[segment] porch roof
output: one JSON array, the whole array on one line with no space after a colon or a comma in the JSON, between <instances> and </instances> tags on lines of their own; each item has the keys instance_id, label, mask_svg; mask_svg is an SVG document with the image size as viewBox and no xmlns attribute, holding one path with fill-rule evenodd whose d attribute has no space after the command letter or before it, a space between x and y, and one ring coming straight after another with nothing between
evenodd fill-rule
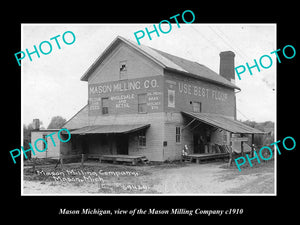
<instances>
[{"instance_id":1,"label":"porch roof","mask_svg":"<svg viewBox=\"0 0 300 225\"><path fill-rule=\"evenodd\" d=\"M202 113L182 112L183 115L185 115L209 125L234 133L245 134L264 134L265 132L259 130L246 125L239 121L228 118L224 116L218 114Z\"/></svg>"},{"instance_id":2,"label":"porch roof","mask_svg":"<svg viewBox=\"0 0 300 225\"><path fill-rule=\"evenodd\" d=\"M117 125L113 124L115 125L100 125L88 126L73 130L70 131L71 134L99 134L110 133L110 134L114 133L114 134L118 133L122 133L124 134L133 132L150 127L150 124L123 124Z\"/></svg>"}]
</instances>

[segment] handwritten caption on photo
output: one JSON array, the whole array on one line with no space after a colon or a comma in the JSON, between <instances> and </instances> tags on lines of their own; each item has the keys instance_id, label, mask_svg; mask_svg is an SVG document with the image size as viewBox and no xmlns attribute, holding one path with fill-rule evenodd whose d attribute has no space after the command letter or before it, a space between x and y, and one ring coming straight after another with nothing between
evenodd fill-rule
<instances>
[{"instance_id":1,"label":"handwritten caption on photo","mask_svg":"<svg viewBox=\"0 0 300 225\"><path fill-rule=\"evenodd\" d=\"M148 185L143 184L118 182L114 182L105 178L116 177L119 182L119 178L131 176L136 177L140 176L139 172L133 171L105 171L101 169L98 171L87 171L80 169L67 169L62 171L50 171L38 170L36 171L37 175L42 176L47 176L52 178L54 182L65 183L75 183L79 184L88 183L98 183L99 189L110 189L114 190L115 188L119 188L125 191L143 191L151 189Z\"/></svg>"}]
</instances>

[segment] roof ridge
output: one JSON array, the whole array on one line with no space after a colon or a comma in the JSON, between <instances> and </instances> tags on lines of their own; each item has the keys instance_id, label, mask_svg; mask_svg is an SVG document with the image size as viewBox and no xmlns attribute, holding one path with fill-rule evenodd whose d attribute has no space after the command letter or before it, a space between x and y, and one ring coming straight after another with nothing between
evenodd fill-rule
<instances>
[{"instance_id":1,"label":"roof ridge","mask_svg":"<svg viewBox=\"0 0 300 225\"><path fill-rule=\"evenodd\" d=\"M174 62L168 58L163 55L159 52L160 50L142 44L138 45L134 42L131 40L124 38L120 36L120 39L124 41L124 40L128 43L132 45L133 45L133 47L137 49L147 56L154 60L155 61L159 64L162 64L165 68L173 66L173 68L179 71L188 73L188 71L187 71L179 65ZM163 52L166 54L172 55L171 54ZM150 49L150 53L149 51ZM172 56L174 56L173 54ZM178 58L180 58L179 56ZM159 55L156 55L157 54Z\"/></svg>"},{"instance_id":2,"label":"roof ridge","mask_svg":"<svg viewBox=\"0 0 300 225\"><path fill-rule=\"evenodd\" d=\"M100 65L103 60L106 56L120 41L128 45L147 57L165 69L176 71L192 77L225 86L235 89L241 89L234 84L208 67L195 61L194 61L165 52L145 45L139 45L131 40L118 35L88 69L80 79L86 81L95 68L96 66Z\"/></svg>"},{"instance_id":3,"label":"roof ridge","mask_svg":"<svg viewBox=\"0 0 300 225\"><path fill-rule=\"evenodd\" d=\"M198 63L200 62L190 60L185 58L174 55L157 49L150 47L148 47L156 51L160 54L167 55L166 57L176 58L178 60L183 62L181 63L188 63L197 64L197 65L202 67L202 68L210 73L210 75L205 77L206 76L200 76L199 74L191 72L191 65L185 67L188 67L188 73L195 75L196 75L200 78L208 80L212 82L221 84L240 89L234 84L233 84L224 77L219 74L213 70L203 64ZM172 62L186 70L184 66L183 68L182 65L178 65L178 61L177 63L173 61L173 60L169 58ZM197 70L196 68L195 71Z\"/></svg>"},{"instance_id":4,"label":"roof ridge","mask_svg":"<svg viewBox=\"0 0 300 225\"><path fill-rule=\"evenodd\" d=\"M165 54L178 58L192 62L195 62L196 64L196 61L194 61L181 57L167 52L160 50L150 47L148 47L156 51L161 52L164 54Z\"/></svg>"}]
</instances>

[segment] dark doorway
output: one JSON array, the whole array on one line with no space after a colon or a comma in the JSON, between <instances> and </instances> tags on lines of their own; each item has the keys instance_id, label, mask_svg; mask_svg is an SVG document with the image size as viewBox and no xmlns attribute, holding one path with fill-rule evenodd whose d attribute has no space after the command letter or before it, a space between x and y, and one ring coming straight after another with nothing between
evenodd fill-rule
<instances>
[{"instance_id":1,"label":"dark doorway","mask_svg":"<svg viewBox=\"0 0 300 225\"><path fill-rule=\"evenodd\" d=\"M193 134L194 148L194 153L197 154L205 153L205 150L203 138L200 137L202 136L197 133L195 133Z\"/></svg>"},{"instance_id":2,"label":"dark doorway","mask_svg":"<svg viewBox=\"0 0 300 225\"><path fill-rule=\"evenodd\" d=\"M128 136L123 134L119 134L121 135L116 135L116 140L117 154L128 155Z\"/></svg>"},{"instance_id":3,"label":"dark doorway","mask_svg":"<svg viewBox=\"0 0 300 225\"><path fill-rule=\"evenodd\" d=\"M86 154L89 153L89 147L88 138L85 134L83 137L82 135L82 140L81 144L82 150L82 154Z\"/></svg>"}]
</instances>

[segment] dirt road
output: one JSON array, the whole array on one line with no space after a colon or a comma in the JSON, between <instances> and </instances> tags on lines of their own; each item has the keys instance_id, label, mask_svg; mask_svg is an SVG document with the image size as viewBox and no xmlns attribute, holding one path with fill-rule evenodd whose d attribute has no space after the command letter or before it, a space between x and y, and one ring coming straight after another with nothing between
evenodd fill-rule
<instances>
[{"instance_id":1,"label":"dirt road","mask_svg":"<svg viewBox=\"0 0 300 225\"><path fill-rule=\"evenodd\" d=\"M270 194L274 194L274 164L270 163L257 166L258 167L247 168L239 172L235 167L227 168L227 164L223 162L213 162L215 163L197 164L165 164L146 166L128 166L122 165L100 164L85 166L83 170L79 165L68 165L62 169L54 169L51 167L41 167L36 170L40 171L35 175L28 169L24 171L23 194L99 194L207 194ZM66 179L59 180L58 177Z\"/></svg>"},{"instance_id":2,"label":"dirt road","mask_svg":"<svg viewBox=\"0 0 300 225\"><path fill-rule=\"evenodd\" d=\"M252 173L241 173L234 169L226 169L226 164L214 163L210 163L202 165L194 164L190 164L185 167L160 171L156 175L160 180L159 184L155 185L155 189L159 192L170 194L226 194L251 193L255 194L260 193L274 193L274 175L273 168L267 167L263 169L253 169Z\"/></svg>"}]
</instances>

